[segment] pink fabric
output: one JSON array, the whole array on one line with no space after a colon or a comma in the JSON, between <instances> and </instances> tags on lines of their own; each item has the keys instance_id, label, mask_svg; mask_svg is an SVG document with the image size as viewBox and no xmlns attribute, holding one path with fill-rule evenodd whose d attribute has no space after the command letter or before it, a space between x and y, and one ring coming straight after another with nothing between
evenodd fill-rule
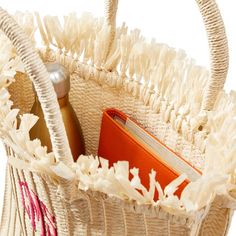
<instances>
[{"instance_id":1,"label":"pink fabric","mask_svg":"<svg viewBox=\"0 0 236 236\"><path fill-rule=\"evenodd\" d=\"M27 182L19 181L20 188L22 200L22 203L25 210L31 223L34 232L37 232L37 227L40 231L40 236L57 236L57 232L56 225L55 217L50 213L45 205L32 190L29 189Z\"/></svg>"}]
</instances>

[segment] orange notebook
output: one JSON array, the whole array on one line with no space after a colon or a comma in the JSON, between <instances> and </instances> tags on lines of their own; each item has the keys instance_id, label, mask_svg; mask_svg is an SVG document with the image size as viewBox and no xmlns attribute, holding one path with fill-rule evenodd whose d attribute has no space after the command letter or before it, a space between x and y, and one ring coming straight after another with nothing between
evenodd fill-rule
<instances>
[{"instance_id":1,"label":"orange notebook","mask_svg":"<svg viewBox=\"0 0 236 236\"><path fill-rule=\"evenodd\" d=\"M103 113L98 152L98 155L109 160L110 165L118 161L129 161L130 168L134 167L139 168L139 173L142 184L149 190L149 174L153 168L157 173L156 177L163 189L172 181L182 173L187 173L188 178L179 188L176 193L179 197L183 189L189 181L193 181L201 176L201 172L196 169L166 146L140 126L137 122L128 117L123 113L115 109L108 109Z\"/></svg>"}]
</instances>

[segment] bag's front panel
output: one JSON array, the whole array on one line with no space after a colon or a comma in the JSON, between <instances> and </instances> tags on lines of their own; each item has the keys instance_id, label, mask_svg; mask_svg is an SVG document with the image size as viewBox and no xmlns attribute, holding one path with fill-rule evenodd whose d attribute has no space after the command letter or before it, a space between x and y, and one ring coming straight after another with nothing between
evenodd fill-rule
<instances>
[{"instance_id":1,"label":"bag's front panel","mask_svg":"<svg viewBox=\"0 0 236 236\"><path fill-rule=\"evenodd\" d=\"M160 235L176 235L174 236L183 235L190 235L191 227L186 221L186 219L180 217L175 219L171 217L168 213L155 209L156 208L151 209L150 206L138 206L132 202L128 202L124 203L123 201L113 198L104 198L103 194L94 194L90 192L89 194L90 198L91 210L91 221L88 225L88 235L116 235L114 236L123 235L136 236L147 235L151 236ZM101 225L100 231L98 225L99 220Z\"/></svg>"},{"instance_id":2,"label":"bag's front panel","mask_svg":"<svg viewBox=\"0 0 236 236\"><path fill-rule=\"evenodd\" d=\"M163 211L154 208L150 209L150 206L139 206L131 202L125 202L114 198L110 198L103 194L90 192L78 191L72 190L77 187L76 183L68 185L67 181L55 183L51 179L44 175L40 175L36 173L10 166L10 177L14 193L14 198L9 199L19 214L19 218L14 218L14 221L8 222L7 227L18 233L21 231L15 231L14 225L18 225L22 231L22 235L56 235L60 236L73 235L130 235L154 235L158 232L162 235L186 235L190 235L190 224L188 224L185 217L178 217L175 219ZM16 216L11 212L10 217ZM18 234L9 234L13 236Z\"/></svg>"}]
</instances>

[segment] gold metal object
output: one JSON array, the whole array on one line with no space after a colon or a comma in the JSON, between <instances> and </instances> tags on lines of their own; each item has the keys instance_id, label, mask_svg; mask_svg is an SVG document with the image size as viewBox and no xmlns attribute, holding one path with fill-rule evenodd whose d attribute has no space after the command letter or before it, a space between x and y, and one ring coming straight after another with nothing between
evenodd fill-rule
<instances>
[{"instance_id":1,"label":"gold metal object","mask_svg":"<svg viewBox=\"0 0 236 236\"><path fill-rule=\"evenodd\" d=\"M85 153L84 141L80 124L75 112L72 106L69 101L69 95L68 95L70 88L70 78L69 74L65 68L61 65L57 63L49 63L45 65L50 75L49 77L53 84L55 91L57 95L59 105L66 131L73 158L75 162L77 160L78 156ZM37 115L39 119L35 126L31 129L30 134L31 139L38 138L41 140L42 145L47 146L49 152L52 151L52 147L50 138L48 130L46 126L42 109L39 101L36 95L35 97L35 101L31 109L31 113Z\"/></svg>"}]
</instances>

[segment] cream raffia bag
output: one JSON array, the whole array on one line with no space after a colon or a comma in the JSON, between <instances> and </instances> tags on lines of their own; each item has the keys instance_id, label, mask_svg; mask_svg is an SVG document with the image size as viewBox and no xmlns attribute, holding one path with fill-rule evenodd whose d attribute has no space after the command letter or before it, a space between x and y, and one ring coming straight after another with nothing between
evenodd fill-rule
<instances>
[{"instance_id":1,"label":"cream raffia bag","mask_svg":"<svg viewBox=\"0 0 236 236\"><path fill-rule=\"evenodd\" d=\"M234 91L227 95L222 89L226 78L228 66L228 50L224 27L219 11L214 0L197 0L207 30L211 54L211 73L197 65L182 52L153 41L147 42L138 30L129 31L125 25L117 29L115 23L118 0L106 1L106 20L94 18L90 15L86 14L79 18L74 14L65 17L63 26L57 17L47 16L42 20L38 14L33 15L17 13L14 17L18 24L4 11L0 8L0 91L0 134L6 149L8 160L3 211L0 232L0 236L25 235L55 236L70 235L203 235L226 235L233 211L236 206L236 95ZM195 166L203 171L202 177L185 188L180 199L173 195L177 187L185 179L183 174L161 191L153 170L150 174L150 189L146 189L142 186L136 169L129 170L126 162L119 162L109 169L106 159L95 157L97 152L102 111L108 107L116 107L137 120L149 131ZM81 156L77 163L73 163L54 90L42 61L58 61L67 67L71 74L72 87L70 98L81 123L86 143L87 156ZM53 153L47 153L38 140L29 140L29 131L38 118L28 113L34 99L31 82L32 80L42 106L53 146ZM34 36L38 29L44 45L36 50ZM155 190L159 193L159 201L153 201ZM130 170L133 176L132 181L128 180Z\"/></svg>"}]
</instances>

